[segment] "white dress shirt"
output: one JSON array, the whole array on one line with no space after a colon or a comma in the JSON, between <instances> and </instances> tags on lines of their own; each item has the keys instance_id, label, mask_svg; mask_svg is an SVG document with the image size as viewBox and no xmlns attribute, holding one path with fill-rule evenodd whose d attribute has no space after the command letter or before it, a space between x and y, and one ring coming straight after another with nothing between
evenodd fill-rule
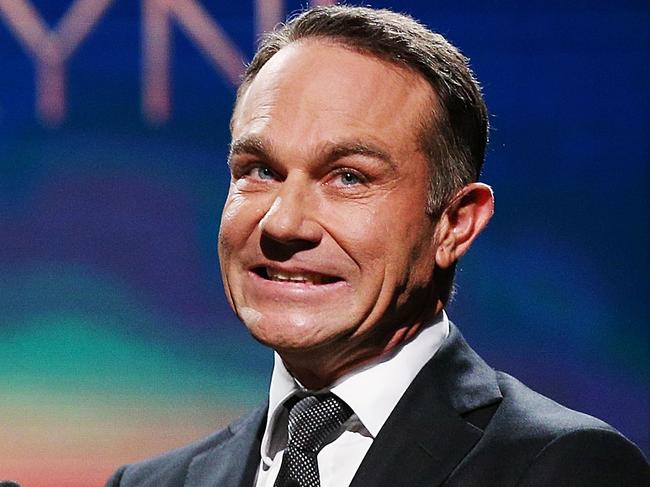
<instances>
[{"instance_id":1,"label":"white dress shirt","mask_svg":"<svg viewBox=\"0 0 650 487\"><path fill-rule=\"evenodd\" d=\"M317 392L331 391L346 402L354 413L342 427L340 434L322 448L317 457L321 487L340 487L349 485L369 448L392 411L416 375L436 352L449 333L449 322L444 310L414 337L375 362L366 365L340 378L329 388ZM269 407L266 427L261 446L261 461L257 472L256 487L272 487L278 474L287 442L287 413L284 402L296 392L305 390L289 373L279 355L275 354L275 359L269 394Z\"/></svg>"}]
</instances>

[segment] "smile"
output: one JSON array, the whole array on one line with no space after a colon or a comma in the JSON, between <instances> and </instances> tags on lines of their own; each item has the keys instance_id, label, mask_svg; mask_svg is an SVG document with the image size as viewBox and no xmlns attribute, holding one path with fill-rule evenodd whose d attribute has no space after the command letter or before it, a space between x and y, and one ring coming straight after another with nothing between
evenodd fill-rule
<instances>
[{"instance_id":1,"label":"smile","mask_svg":"<svg viewBox=\"0 0 650 487\"><path fill-rule=\"evenodd\" d=\"M277 282L282 282L312 285L318 285L331 284L342 280L337 277L314 272L300 271L287 271L265 266L253 269L253 272L264 279Z\"/></svg>"}]
</instances>

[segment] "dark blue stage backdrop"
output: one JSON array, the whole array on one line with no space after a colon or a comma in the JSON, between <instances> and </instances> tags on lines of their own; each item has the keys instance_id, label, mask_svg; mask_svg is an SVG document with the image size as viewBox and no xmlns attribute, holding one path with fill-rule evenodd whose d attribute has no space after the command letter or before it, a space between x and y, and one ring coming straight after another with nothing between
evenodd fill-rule
<instances>
[{"instance_id":1,"label":"dark blue stage backdrop","mask_svg":"<svg viewBox=\"0 0 650 487\"><path fill-rule=\"evenodd\" d=\"M13 477L32 487L99 486L117 464L142 458L208 433L264 398L272 354L250 339L225 304L214 244L228 183L226 156L229 117L238 76L254 50L256 36L301 5L294 0L0 0L0 429L0 477ZM650 3L643 1L386 0L369 3L411 13L455 42L469 57L486 93L493 129L483 179L495 188L497 206L495 219L460 266L457 296L448 313L489 363L559 401L607 420L650 452L649 237L650 129Z\"/></svg>"}]
</instances>

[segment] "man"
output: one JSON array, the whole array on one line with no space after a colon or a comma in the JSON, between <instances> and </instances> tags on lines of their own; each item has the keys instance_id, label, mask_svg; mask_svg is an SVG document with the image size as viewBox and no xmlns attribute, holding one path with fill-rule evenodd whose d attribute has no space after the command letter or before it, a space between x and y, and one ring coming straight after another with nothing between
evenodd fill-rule
<instances>
[{"instance_id":1,"label":"man","mask_svg":"<svg viewBox=\"0 0 650 487\"><path fill-rule=\"evenodd\" d=\"M640 450L605 423L565 408L533 392L508 375L492 370L472 351L443 311L451 291L455 265L493 215L492 189L478 181L488 133L487 112L477 84L463 56L444 39L409 18L387 11L342 6L313 8L267 37L248 69L238 95L231 126L231 187L223 212L218 248L228 302L256 339L277 351L268 403L225 430L199 442L145 462L121 468L107 484L114 486L435 486L650 485L650 470Z\"/></svg>"}]
</instances>

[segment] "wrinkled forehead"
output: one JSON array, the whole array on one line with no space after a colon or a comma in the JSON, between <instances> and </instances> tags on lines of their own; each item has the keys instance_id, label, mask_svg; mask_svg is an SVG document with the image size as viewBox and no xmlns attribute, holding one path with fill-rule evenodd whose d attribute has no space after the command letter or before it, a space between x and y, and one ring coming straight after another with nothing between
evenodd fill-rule
<instances>
[{"instance_id":1,"label":"wrinkled forehead","mask_svg":"<svg viewBox=\"0 0 650 487\"><path fill-rule=\"evenodd\" d=\"M306 38L283 47L267 61L256 75L240 88L231 121L231 131L244 119L251 117L250 109L260 109L255 103L264 103L270 105L279 100L292 104L295 110L305 109L305 103L311 102L332 108L344 110L349 102L349 94L354 93L357 107L365 107L370 112L375 112L383 106L387 115L401 113L407 108L418 122L428 121L437 104L437 98L431 86L419 72L405 65L397 63L363 49L358 49L342 41L328 38ZM399 103L392 107L391 102Z\"/></svg>"}]
</instances>

